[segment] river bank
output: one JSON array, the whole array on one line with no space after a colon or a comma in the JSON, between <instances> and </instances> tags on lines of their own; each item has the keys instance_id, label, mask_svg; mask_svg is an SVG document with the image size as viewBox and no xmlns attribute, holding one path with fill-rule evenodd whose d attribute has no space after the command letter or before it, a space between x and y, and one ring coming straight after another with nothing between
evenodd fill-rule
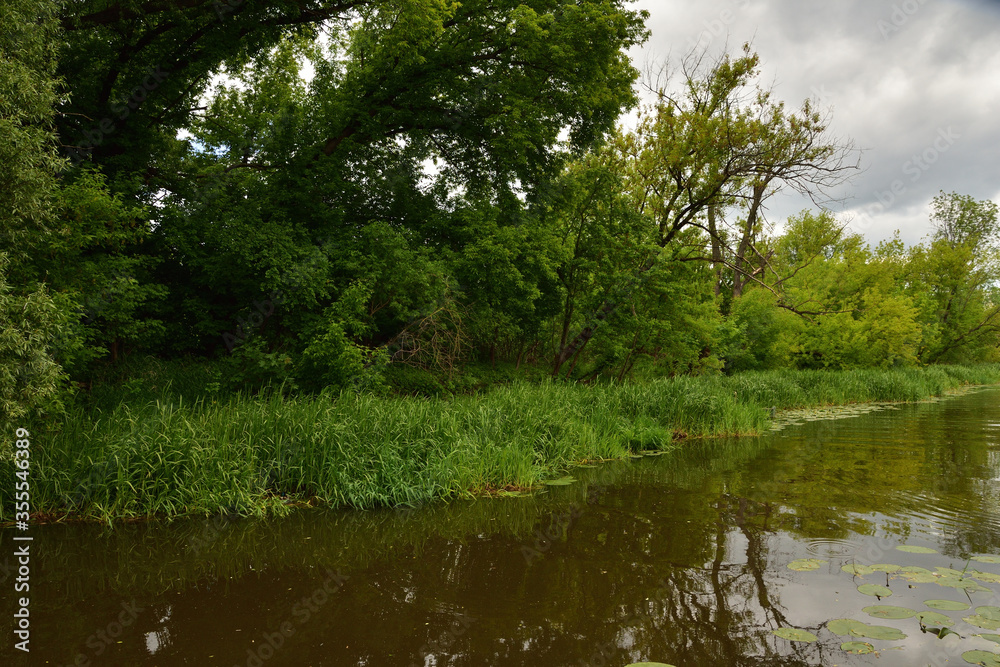
<instances>
[{"instance_id":1,"label":"river bank","mask_svg":"<svg viewBox=\"0 0 1000 667\"><path fill-rule=\"evenodd\" d=\"M247 515L282 514L301 504L362 508L412 504L471 495L517 493L567 473L575 463L624 458L645 451L662 451L678 446L685 438L760 434L770 429L775 411L854 403L919 401L962 386L1000 383L1000 365L968 367L944 366L886 371L787 371L659 380L641 384L586 386L557 383L511 384L478 395L436 399L345 394L334 396L235 395L221 400L188 400L172 393L142 405L123 403L107 410L75 408L60 426L32 434L31 505L35 515L52 519L72 517L108 521L140 517L224 513ZM3 485L0 522L13 520L13 485ZM1 474L14 478L13 457L4 456Z\"/></svg>"}]
</instances>

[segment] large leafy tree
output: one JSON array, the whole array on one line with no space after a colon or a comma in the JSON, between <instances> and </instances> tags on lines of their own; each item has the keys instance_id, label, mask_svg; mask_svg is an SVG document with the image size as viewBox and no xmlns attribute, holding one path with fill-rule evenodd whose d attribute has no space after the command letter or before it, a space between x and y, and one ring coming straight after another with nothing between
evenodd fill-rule
<instances>
[{"instance_id":1,"label":"large leafy tree","mask_svg":"<svg viewBox=\"0 0 1000 667\"><path fill-rule=\"evenodd\" d=\"M739 295L745 283L756 280L768 257L754 245L760 234L763 201L781 185L819 196L855 166L849 161L851 149L826 135L826 119L807 101L799 111L791 111L754 83L760 59L746 47L741 57L726 56L706 69L696 62L684 68L681 83L656 89L658 100L641 118L636 130L621 137L632 206L649 222L652 245L664 250L673 244L692 245L690 232L701 229L703 244L713 250L700 258L733 271L734 294ZM555 370L574 356L588 343L602 323L629 301L629 289L608 296L556 354ZM735 233L723 234L719 213L740 207L747 212L741 224L732 223ZM652 253L636 271L632 283L641 283L658 262L661 253ZM697 259L686 252L684 259Z\"/></svg>"},{"instance_id":2,"label":"large leafy tree","mask_svg":"<svg viewBox=\"0 0 1000 667\"><path fill-rule=\"evenodd\" d=\"M920 353L924 362L979 360L995 354L1000 333L1000 295L997 290L996 277L1000 268L1000 225L997 205L993 202L955 193L942 193L933 200L931 218L936 228L930 239L912 250L907 289L920 306L920 318L924 333Z\"/></svg>"},{"instance_id":3,"label":"large leafy tree","mask_svg":"<svg viewBox=\"0 0 1000 667\"><path fill-rule=\"evenodd\" d=\"M624 0L486 0L239 1L178 0L153 3L74 2L62 18L69 45L60 70L74 84L72 99L60 109L60 134L74 165L96 164L107 177L111 195L147 206L152 236L124 251L136 267L156 268L144 298L159 297L155 284L169 285L170 297L154 315L167 324L167 340L174 350L206 352L263 335L270 349L302 350L330 337L331 312L352 312L366 321L347 328L370 345L384 344L450 299L466 299L481 331L494 313L493 338L510 337L539 326L534 303L544 295L537 283L552 279L544 252L523 228L525 200L537 201L568 155L583 152L611 130L622 109L634 103L634 71L625 51L645 38L644 13L627 9ZM482 289L483 270L470 263L492 257L503 261ZM368 294L364 309L330 307L348 295ZM465 222L478 215L490 223L475 232ZM497 292L505 280L514 291Z\"/></svg>"}]
</instances>

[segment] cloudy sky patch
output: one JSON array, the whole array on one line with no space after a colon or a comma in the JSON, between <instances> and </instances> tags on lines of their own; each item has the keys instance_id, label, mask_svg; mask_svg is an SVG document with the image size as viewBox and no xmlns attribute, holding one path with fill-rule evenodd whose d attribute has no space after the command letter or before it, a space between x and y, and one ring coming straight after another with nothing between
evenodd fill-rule
<instances>
[{"instance_id":1,"label":"cloudy sky patch","mask_svg":"<svg viewBox=\"0 0 1000 667\"><path fill-rule=\"evenodd\" d=\"M854 221L851 226L874 243L890 237L897 228L906 243L918 243L929 231L929 201L942 189L1000 202L1000 0L842 0L835 3L797 0L639 0L635 5L650 12L651 40L632 55L640 69L648 62L677 64L696 45L715 55L727 47L732 53L749 40L762 59L762 82L773 83L776 96L794 107L810 97L832 110L831 134L851 139L862 151L863 172L832 194L845 202L831 208ZM782 196L771 200L769 218L777 222L812 204L798 197Z\"/></svg>"}]
</instances>

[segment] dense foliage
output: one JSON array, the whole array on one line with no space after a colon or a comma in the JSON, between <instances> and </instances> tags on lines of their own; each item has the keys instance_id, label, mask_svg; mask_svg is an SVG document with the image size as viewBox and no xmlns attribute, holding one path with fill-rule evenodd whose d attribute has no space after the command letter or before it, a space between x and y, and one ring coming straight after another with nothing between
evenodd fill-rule
<instances>
[{"instance_id":1,"label":"dense foliage","mask_svg":"<svg viewBox=\"0 0 1000 667\"><path fill-rule=\"evenodd\" d=\"M851 146L828 135L826 117L809 102L794 110L757 85L758 59L750 50L714 61L688 60L677 76L649 86L656 95L630 131L619 118L637 105L636 73L625 52L646 39L645 16L622 0L356 0L77 2L13 0L0 7L0 255L0 413L7 419L57 406L58 388L84 387L131 356L194 357L219 370L219 381L241 389L272 381L305 391L341 388L433 393L477 385L468 378L484 365L590 381L789 368L846 369L997 360L1000 315L995 282L1000 238L996 205L954 193L938 196L932 210L936 233L914 248L895 240L872 248L820 208L776 225L764 216L766 200L784 187L821 197L858 166Z\"/></svg>"}]
</instances>

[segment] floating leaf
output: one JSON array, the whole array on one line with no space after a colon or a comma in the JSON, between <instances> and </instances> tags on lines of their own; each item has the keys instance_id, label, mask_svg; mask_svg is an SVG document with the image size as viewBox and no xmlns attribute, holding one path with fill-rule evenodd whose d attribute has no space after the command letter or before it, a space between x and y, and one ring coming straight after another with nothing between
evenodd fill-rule
<instances>
[{"instance_id":1,"label":"floating leaf","mask_svg":"<svg viewBox=\"0 0 1000 667\"><path fill-rule=\"evenodd\" d=\"M885 626L869 625L862 631L856 630L852 630L851 635L858 637L865 637L875 639L892 641L905 639L907 635L896 628Z\"/></svg>"},{"instance_id":2,"label":"floating leaf","mask_svg":"<svg viewBox=\"0 0 1000 667\"><path fill-rule=\"evenodd\" d=\"M979 571L970 573L970 576L972 576L980 581L988 583L1000 583L1000 574L979 572Z\"/></svg>"},{"instance_id":3,"label":"floating leaf","mask_svg":"<svg viewBox=\"0 0 1000 667\"><path fill-rule=\"evenodd\" d=\"M911 583L938 583L938 577L930 572L924 573L915 572L913 573L904 573L900 574L900 577Z\"/></svg>"},{"instance_id":4,"label":"floating leaf","mask_svg":"<svg viewBox=\"0 0 1000 667\"><path fill-rule=\"evenodd\" d=\"M870 567L853 563L842 566L842 570L847 573L857 576L865 576L874 572Z\"/></svg>"},{"instance_id":5,"label":"floating leaf","mask_svg":"<svg viewBox=\"0 0 1000 667\"><path fill-rule=\"evenodd\" d=\"M846 642L841 644L841 649L852 654L870 654L875 652L874 646L866 642Z\"/></svg>"},{"instance_id":6,"label":"floating leaf","mask_svg":"<svg viewBox=\"0 0 1000 667\"><path fill-rule=\"evenodd\" d=\"M985 639L992 642L1000 644L1000 635L990 634L981 634L979 635L975 635Z\"/></svg>"},{"instance_id":7,"label":"floating leaf","mask_svg":"<svg viewBox=\"0 0 1000 667\"><path fill-rule=\"evenodd\" d=\"M923 625L929 625L948 626L953 624L953 620L947 616L938 612L921 612L916 615Z\"/></svg>"},{"instance_id":8,"label":"floating leaf","mask_svg":"<svg viewBox=\"0 0 1000 667\"><path fill-rule=\"evenodd\" d=\"M1000 621L1000 607L992 606L981 606L976 608L977 614L985 618L996 621Z\"/></svg>"},{"instance_id":9,"label":"floating leaf","mask_svg":"<svg viewBox=\"0 0 1000 667\"><path fill-rule=\"evenodd\" d=\"M542 483L546 485L553 486L560 486L569 485L577 481L571 476L567 476L558 479L550 480L544 480Z\"/></svg>"},{"instance_id":10,"label":"floating leaf","mask_svg":"<svg viewBox=\"0 0 1000 667\"><path fill-rule=\"evenodd\" d=\"M975 665L980 665L984 667L1000 667L1000 654L978 650L968 651L962 654L962 658L968 663Z\"/></svg>"},{"instance_id":11,"label":"floating leaf","mask_svg":"<svg viewBox=\"0 0 1000 667\"><path fill-rule=\"evenodd\" d=\"M900 565L883 563L884 564L878 564L867 566L874 572L894 573L899 571L902 569Z\"/></svg>"},{"instance_id":12,"label":"floating leaf","mask_svg":"<svg viewBox=\"0 0 1000 667\"><path fill-rule=\"evenodd\" d=\"M972 616L964 617L963 620L971 625L984 629L991 630L1000 630L1000 621L988 618L978 614Z\"/></svg>"},{"instance_id":13,"label":"floating leaf","mask_svg":"<svg viewBox=\"0 0 1000 667\"><path fill-rule=\"evenodd\" d=\"M852 635L855 631L867 629L869 625L863 622L850 619L835 619L827 622L827 627L832 633L843 636Z\"/></svg>"},{"instance_id":14,"label":"floating leaf","mask_svg":"<svg viewBox=\"0 0 1000 667\"><path fill-rule=\"evenodd\" d=\"M1000 556L994 556L989 555L985 556L974 556L970 559L979 562L993 564L1000 564Z\"/></svg>"},{"instance_id":15,"label":"floating leaf","mask_svg":"<svg viewBox=\"0 0 1000 667\"><path fill-rule=\"evenodd\" d=\"M812 571L817 570L824 564L828 563L828 560L816 559L809 558L811 559L798 559L791 562L786 566L790 569L796 571Z\"/></svg>"},{"instance_id":16,"label":"floating leaf","mask_svg":"<svg viewBox=\"0 0 1000 667\"><path fill-rule=\"evenodd\" d=\"M865 613L876 618L889 619L904 619L913 617L917 613L913 610L903 607L884 605L876 605L863 608Z\"/></svg>"},{"instance_id":17,"label":"floating leaf","mask_svg":"<svg viewBox=\"0 0 1000 667\"><path fill-rule=\"evenodd\" d=\"M867 595L881 598L884 597L888 597L892 595L892 591L885 586L877 584L863 584L857 587L858 592Z\"/></svg>"},{"instance_id":18,"label":"floating leaf","mask_svg":"<svg viewBox=\"0 0 1000 667\"><path fill-rule=\"evenodd\" d=\"M970 607L969 603L948 600L931 599L933 600L927 600L923 603L930 608L945 611L963 611L969 609Z\"/></svg>"},{"instance_id":19,"label":"floating leaf","mask_svg":"<svg viewBox=\"0 0 1000 667\"><path fill-rule=\"evenodd\" d=\"M907 545L900 545L895 547L896 549L907 553L922 554L934 554L939 552L935 550L927 547Z\"/></svg>"},{"instance_id":20,"label":"floating leaf","mask_svg":"<svg viewBox=\"0 0 1000 667\"><path fill-rule=\"evenodd\" d=\"M933 574L930 570L926 568L917 566L907 566L900 569L900 573L911 574L909 573L918 574Z\"/></svg>"},{"instance_id":21,"label":"floating leaf","mask_svg":"<svg viewBox=\"0 0 1000 667\"><path fill-rule=\"evenodd\" d=\"M991 590L982 586L970 578L960 578L945 576L937 579L935 583L942 586L963 590L969 592L988 592Z\"/></svg>"},{"instance_id":22,"label":"floating leaf","mask_svg":"<svg viewBox=\"0 0 1000 667\"><path fill-rule=\"evenodd\" d=\"M964 578L968 575L966 572L945 567L936 567L935 569L939 574L950 577L960 578Z\"/></svg>"},{"instance_id":23,"label":"floating leaf","mask_svg":"<svg viewBox=\"0 0 1000 667\"><path fill-rule=\"evenodd\" d=\"M774 635L790 641L805 642L814 642L818 640L818 637L812 633L807 631L795 628L779 628L779 629L772 631Z\"/></svg>"}]
</instances>

